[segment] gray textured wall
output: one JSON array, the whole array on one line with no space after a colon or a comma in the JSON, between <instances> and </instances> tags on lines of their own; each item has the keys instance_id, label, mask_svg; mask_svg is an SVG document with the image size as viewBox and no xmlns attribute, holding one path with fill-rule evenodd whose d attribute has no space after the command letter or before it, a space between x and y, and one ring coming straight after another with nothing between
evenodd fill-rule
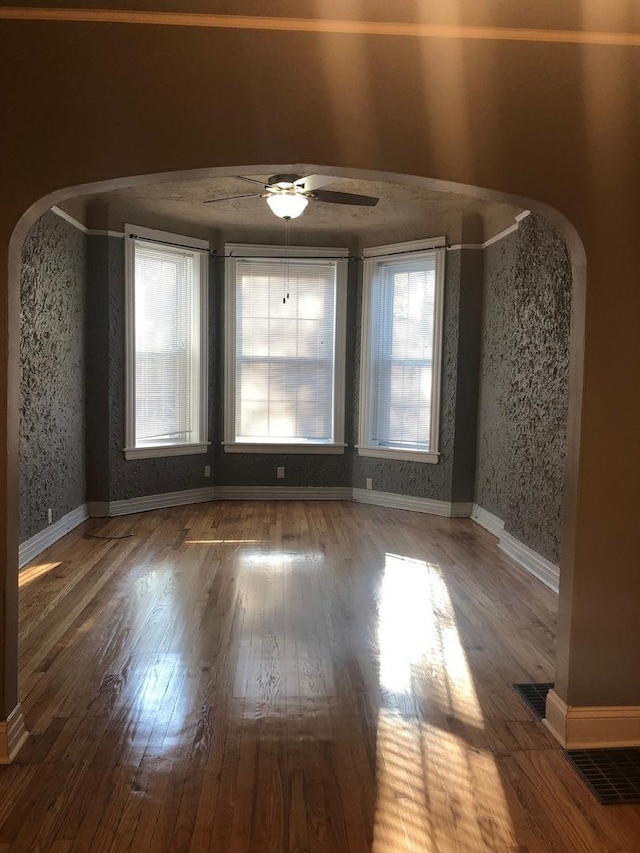
<instances>
[{"instance_id":1,"label":"gray textured wall","mask_svg":"<svg viewBox=\"0 0 640 853\"><path fill-rule=\"evenodd\" d=\"M550 560L558 562L560 553L562 488L566 432L571 286L571 267L566 245L545 219L532 215L524 220L517 232L485 250L484 294L476 489L475 502L505 520L505 529Z\"/></svg>"},{"instance_id":2,"label":"gray textured wall","mask_svg":"<svg viewBox=\"0 0 640 853\"><path fill-rule=\"evenodd\" d=\"M49 211L35 223L23 246L21 281L21 337L20 360L21 371L20 448L20 542L47 527L47 509L52 508L54 521L85 502L85 427L84 356L86 249L87 238L78 230Z\"/></svg>"},{"instance_id":3,"label":"gray textured wall","mask_svg":"<svg viewBox=\"0 0 640 853\"><path fill-rule=\"evenodd\" d=\"M476 454L464 448L465 440L469 445L469 435L474 435L476 423L475 388L478 372L480 315L478 310L481 291L481 259L470 257L482 253L466 250L446 252L445 265L445 292L443 326L443 347L440 432L440 458L437 464L382 459L353 455L352 483L355 488L365 488L367 478L372 478L374 490L446 501L472 501ZM354 415L352 439L357 444L360 355L360 326L356 330L356 353L354 363ZM361 312L362 287L361 282L358 291L357 318ZM460 400L460 393L471 393L466 402ZM462 283L463 268L466 278Z\"/></svg>"}]
</instances>

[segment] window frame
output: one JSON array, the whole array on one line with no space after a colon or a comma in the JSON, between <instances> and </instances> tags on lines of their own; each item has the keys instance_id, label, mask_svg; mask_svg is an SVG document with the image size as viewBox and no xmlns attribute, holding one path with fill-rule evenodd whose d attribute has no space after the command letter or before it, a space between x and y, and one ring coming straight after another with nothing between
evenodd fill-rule
<instances>
[{"instance_id":1,"label":"window frame","mask_svg":"<svg viewBox=\"0 0 640 853\"><path fill-rule=\"evenodd\" d=\"M344 442L345 408L346 315L349 249L343 248L311 247L228 243L225 247L225 321L224 325L225 351L224 396L225 406L223 446L225 453L300 454L310 455L323 454L343 454L346 446ZM335 327L334 351L333 442L236 442L235 421L236 336L236 261L251 258L284 258L295 259L315 258L319 260L326 258L335 262L336 271Z\"/></svg>"},{"instance_id":2,"label":"window frame","mask_svg":"<svg viewBox=\"0 0 640 853\"><path fill-rule=\"evenodd\" d=\"M129 224L125 224L125 441L124 456L128 460L202 454L206 453L210 445L208 438L208 284L210 243L204 240ZM198 315L194 324L199 330L198 375L194 380L198 395L197 406L197 440L189 443L168 443L149 446L136 446L135 376L135 244L144 242L156 244L156 248L162 249L162 243L167 243L166 249L179 249L187 253L191 250L197 259L198 283L194 288L198 304Z\"/></svg>"},{"instance_id":3,"label":"window frame","mask_svg":"<svg viewBox=\"0 0 640 853\"><path fill-rule=\"evenodd\" d=\"M363 285L361 325L359 416L358 441L356 448L359 456L395 460L437 464L440 458L439 445L442 367L442 338L444 295L445 237L428 239L368 248L363 251ZM371 384L371 356L372 286L377 269L383 262L405 258L418 258L422 256L436 259L434 306L431 416L430 427L430 450L405 449L397 447L371 445L368 440L370 414L372 401Z\"/></svg>"}]
</instances>

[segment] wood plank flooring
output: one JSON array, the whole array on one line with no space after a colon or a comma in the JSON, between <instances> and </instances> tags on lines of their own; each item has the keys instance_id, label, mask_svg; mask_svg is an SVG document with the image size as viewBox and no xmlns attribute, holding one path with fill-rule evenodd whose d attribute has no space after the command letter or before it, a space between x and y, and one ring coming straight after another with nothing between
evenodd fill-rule
<instances>
[{"instance_id":1,"label":"wood plank flooring","mask_svg":"<svg viewBox=\"0 0 640 853\"><path fill-rule=\"evenodd\" d=\"M640 807L600 807L573 774L559 748L511 689L512 682L553 680L556 597L497 551L494 538L472 522L339 502L225 502L177 508L109 520L91 520L45 552L21 574L21 696L31 738L14 765L0 769L0 851L214 851L218 853L315 853L423 851L532 851L635 853L640 850ZM82 537L85 530L129 538L105 540Z\"/></svg>"}]
</instances>

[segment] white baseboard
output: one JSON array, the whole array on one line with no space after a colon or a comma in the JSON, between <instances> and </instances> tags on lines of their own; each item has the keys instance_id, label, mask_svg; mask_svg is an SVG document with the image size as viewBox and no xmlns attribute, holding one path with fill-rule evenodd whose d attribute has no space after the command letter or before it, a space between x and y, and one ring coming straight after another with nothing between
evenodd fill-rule
<instances>
[{"instance_id":1,"label":"white baseboard","mask_svg":"<svg viewBox=\"0 0 640 853\"><path fill-rule=\"evenodd\" d=\"M635 747L640 746L640 706L587 706L579 707L567 705L552 688L547 695L546 716L543 722L547 728L565 749L589 749Z\"/></svg>"},{"instance_id":2,"label":"white baseboard","mask_svg":"<svg viewBox=\"0 0 640 853\"><path fill-rule=\"evenodd\" d=\"M475 503L474 502L471 516L474 521L498 538L503 534L504 528L504 521Z\"/></svg>"},{"instance_id":3,"label":"white baseboard","mask_svg":"<svg viewBox=\"0 0 640 853\"><path fill-rule=\"evenodd\" d=\"M0 765L10 764L16 756L28 737L21 705L19 703L9 715L6 721L0 721Z\"/></svg>"},{"instance_id":4,"label":"white baseboard","mask_svg":"<svg viewBox=\"0 0 640 853\"><path fill-rule=\"evenodd\" d=\"M148 496L109 502L89 502L88 507L90 517L107 517L137 513L155 509L216 500L345 500L421 512L448 517L469 517L472 507L472 503L453 503L390 493L346 487L298 487L276 486L217 486Z\"/></svg>"},{"instance_id":5,"label":"white baseboard","mask_svg":"<svg viewBox=\"0 0 640 853\"><path fill-rule=\"evenodd\" d=\"M507 532L503 532L500 537L499 548L517 562L531 574L557 594L559 590L559 567L555 565L513 536Z\"/></svg>"},{"instance_id":6,"label":"white baseboard","mask_svg":"<svg viewBox=\"0 0 640 853\"><path fill-rule=\"evenodd\" d=\"M348 487L289 487L267 486L216 486L147 496L108 502L89 502L88 507L90 517L108 517L131 514L162 508L220 500L351 500L352 489Z\"/></svg>"},{"instance_id":7,"label":"white baseboard","mask_svg":"<svg viewBox=\"0 0 640 853\"><path fill-rule=\"evenodd\" d=\"M499 538L498 547L526 570L530 574L538 579L554 592L559 593L559 567L551 562L509 533L504 530L504 521L476 504L473 504L471 517L474 521L494 535Z\"/></svg>"},{"instance_id":8,"label":"white baseboard","mask_svg":"<svg viewBox=\"0 0 640 853\"><path fill-rule=\"evenodd\" d=\"M88 502L88 509L90 517L110 517L137 513L157 509L211 501L216 499L215 487L204 487L193 489L145 496L108 502Z\"/></svg>"},{"instance_id":9,"label":"white baseboard","mask_svg":"<svg viewBox=\"0 0 640 853\"><path fill-rule=\"evenodd\" d=\"M27 540L19 546L19 568L23 567L30 562L48 547L79 525L89 517L87 505L83 504L65 515L54 523L48 526Z\"/></svg>"},{"instance_id":10,"label":"white baseboard","mask_svg":"<svg viewBox=\"0 0 640 853\"><path fill-rule=\"evenodd\" d=\"M362 503L431 514L446 517L467 517L471 514L472 503L453 503L425 498L378 491L355 488L352 491L352 500Z\"/></svg>"},{"instance_id":11,"label":"white baseboard","mask_svg":"<svg viewBox=\"0 0 640 853\"><path fill-rule=\"evenodd\" d=\"M221 500L352 500L352 489L348 487L291 487L269 486L220 486L215 488L215 498Z\"/></svg>"}]
</instances>

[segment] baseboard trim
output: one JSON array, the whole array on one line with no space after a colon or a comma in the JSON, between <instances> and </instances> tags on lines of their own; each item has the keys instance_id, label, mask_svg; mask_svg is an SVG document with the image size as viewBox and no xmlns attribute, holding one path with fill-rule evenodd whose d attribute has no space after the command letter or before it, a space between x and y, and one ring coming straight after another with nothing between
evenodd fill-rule
<instances>
[{"instance_id":1,"label":"baseboard trim","mask_svg":"<svg viewBox=\"0 0 640 853\"><path fill-rule=\"evenodd\" d=\"M15 758L29 736L26 728L22 709L19 703L9 715L6 721L0 721L0 765L6 765L11 763Z\"/></svg>"},{"instance_id":2,"label":"baseboard trim","mask_svg":"<svg viewBox=\"0 0 640 853\"><path fill-rule=\"evenodd\" d=\"M268 486L220 486L215 488L215 499L224 500L352 500L352 489L348 487L290 487Z\"/></svg>"},{"instance_id":3,"label":"baseboard trim","mask_svg":"<svg viewBox=\"0 0 640 853\"><path fill-rule=\"evenodd\" d=\"M468 517L472 510L472 503L454 503L384 492L344 487L229 486L216 486L147 496L108 502L88 502L89 517L108 517L138 513L156 509L209 501L224 500L332 500L350 501L420 512L446 517Z\"/></svg>"},{"instance_id":4,"label":"baseboard trim","mask_svg":"<svg viewBox=\"0 0 640 853\"><path fill-rule=\"evenodd\" d=\"M565 749L623 748L640 746L640 706L568 706L553 689L547 694L545 726Z\"/></svg>"},{"instance_id":5,"label":"baseboard trim","mask_svg":"<svg viewBox=\"0 0 640 853\"><path fill-rule=\"evenodd\" d=\"M559 568L541 555L504 530L500 536L498 547L519 564L530 574L539 580L555 593L559 593Z\"/></svg>"},{"instance_id":6,"label":"baseboard trim","mask_svg":"<svg viewBox=\"0 0 640 853\"><path fill-rule=\"evenodd\" d=\"M145 496L108 502L88 502L88 509L90 517L109 517L132 514L158 509L211 501L216 499L215 487L205 487L193 489Z\"/></svg>"},{"instance_id":7,"label":"baseboard trim","mask_svg":"<svg viewBox=\"0 0 640 853\"><path fill-rule=\"evenodd\" d=\"M481 526L499 539L498 547L533 576L557 594L559 590L559 567L548 560L511 534L504 530L504 521L478 505L474 503L471 514L471 519Z\"/></svg>"},{"instance_id":8,"label":"baseboard trim","mask_svg":"<svg viewBox=\"0 0 640 853\"><path fill-rule=\"evenodd\" d=\"M79 525L89 517L87 504L83 504L65 515L54 523L48 526L27 540L19 546L19 568L23 568L43 551Z\"/></svg>"},{"instance_id":9,"label":"baseboard trim","mask_svg":"<svg viewBox=\"0 0 640 853\"><path fill-rule=\"evenodd\" d=\"M475 503L474 502L472 510L471 518L477 523L496 537L500 538L504 531L504 521Z\"/></svg>"},{"instance_id":10,"label":"baseboard trim","mask_svg":"<svg viewBox=\"0 0 640 853\"><path fill-rule=\"evenodd\" d=\"M469 517L472 507L472 503L453 503L425 498L378 491L356 488L352 489L352 499L356 502L373 505L419 512L445 517Z\"/></svg>"}]
</instances>

